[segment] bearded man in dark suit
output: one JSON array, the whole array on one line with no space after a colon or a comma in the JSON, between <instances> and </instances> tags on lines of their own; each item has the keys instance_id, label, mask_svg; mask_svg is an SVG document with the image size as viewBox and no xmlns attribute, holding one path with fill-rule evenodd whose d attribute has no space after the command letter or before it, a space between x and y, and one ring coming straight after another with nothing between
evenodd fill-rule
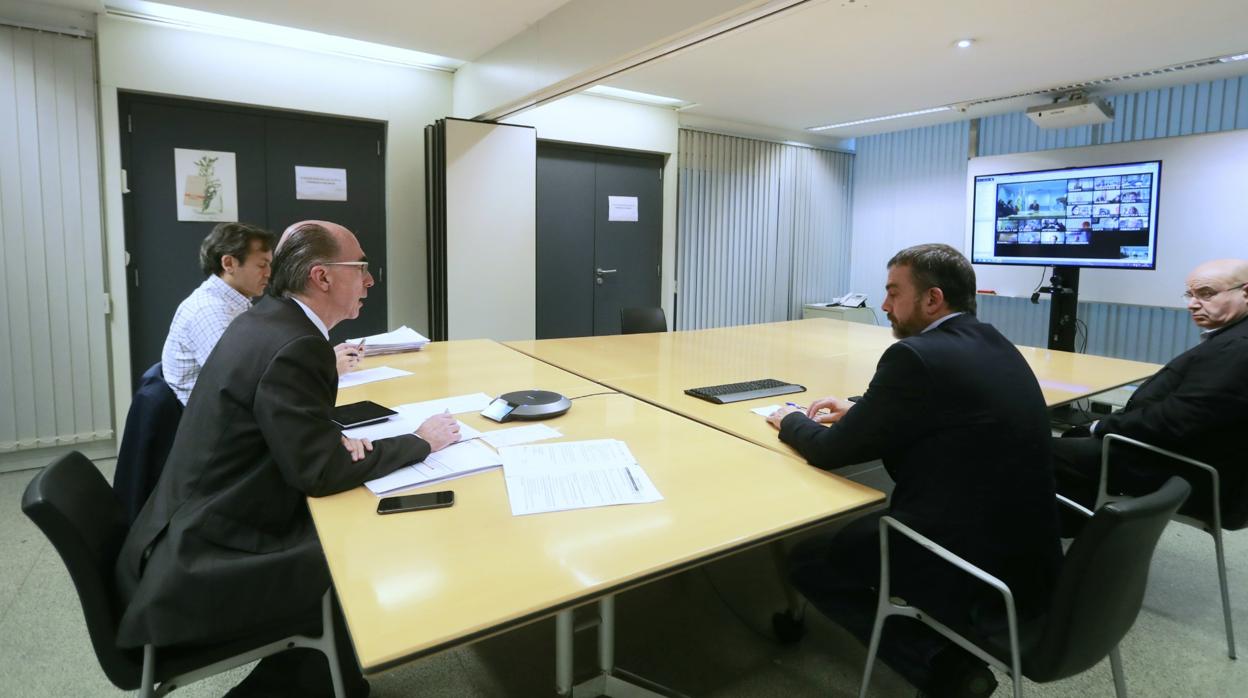
<instances>
[{"instance_id":1,"label":"bearded man in dark suit","mask_svg":"<svg viewBox=\"0 0 1248 698\"><path fill-rule=\"evenodd\" d=\"M965 257L948 245L928 244L904 249L889 261L884 309L899 340L885 351L866 392L857 403L831 397L815 401L804 411L784 407L769 418L783 440L815 466L827 470L880 458L896 484L885 511L857 519L836 534L804 540L790 555L790 580L817 609L866 642L874 620L879 580L879 517L888 514L1011 585L1021 616L1038 615L1047 605L1061 562L1047 410L1036 378L1017 349L994 328L975 318L975 274ZM914 619L892 619L882 637L878 656L921 690L937 696L987 696L997 683L985 664ZM892 592L956 629L970 624L973 610L1001 603L998 593L909 541L895 536L891 541Z\"/></svg>"},{"instance_id":2,"label":"bearded man in dark suit","mask_svg":"<svg viewBox=\"0 0 1248 698\"><path fill-rule=\"evenodd\" d=\"M456 441L459 429L450 414L430 418L414 434L371 442L347 439L330 419L337 392L336 356L327 331L341 321L356 318L373 280L356 236L339 224L308 220L289 229L277 247L269 293L231 323L209 356L189 400L161 478L125 540L115 569L119 592L126 604L117 639L123 647L172 646L226 641L320 617L320 600L331 584L328 569L305 499L335 494L394 471ZM328 666L318 652L293 650L266 658L233 695L332 695ZM367 689L344 633L340 661L351 694L366 695Z\"/></svg>"}]
</instances>

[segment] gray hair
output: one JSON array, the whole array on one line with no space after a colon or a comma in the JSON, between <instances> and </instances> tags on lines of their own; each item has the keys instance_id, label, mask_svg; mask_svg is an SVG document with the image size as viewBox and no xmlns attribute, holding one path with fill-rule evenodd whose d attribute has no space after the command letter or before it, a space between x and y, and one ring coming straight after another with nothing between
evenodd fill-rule
<instances>
[{"instance_id":1,"label":"gray hair","mask_svg":"<svg viewBox=\"0 0 1248 698\"><path fill-rule=\"evenodd\" d=\"M273 260L271 277L268 288L271 294L278 297L286 297L303 292L307 285L312 267L334 260L340 253L339 244L332 234L324 227L316 223L307 223L286 234L279 245Z\"/></svg>"},{"instance_id":2,"label":"gray hair","mask_svg":"<svg viewBox=\"0 0 1248 698\"><path fill-rule=\"evenodd\" d=\"M899 265L909 267L914 281L920 292L932 288L940 288L949 307L953 311L974 314L976 310L976 279L973 267L963 254L949 245L931 243L914 246L901 250L888 261L888 268Z\"/></svg>"},{"instance_id":3,"label":"gray hair","mask_svg":"<svg viewBox=\"0 0 1248 698\"><path fill-rule=\"evenodd\" d=\"M259 241L261 251L273 250L276 238L272 233L262 228L245 223L229 222L217 224L201 243L199 254L199 263L202 270L206 275L220 275L225 271L221 261L223 256L229 255L238 260L240 264L245 262L253 241Z\"/></svg>"}]
</instances>

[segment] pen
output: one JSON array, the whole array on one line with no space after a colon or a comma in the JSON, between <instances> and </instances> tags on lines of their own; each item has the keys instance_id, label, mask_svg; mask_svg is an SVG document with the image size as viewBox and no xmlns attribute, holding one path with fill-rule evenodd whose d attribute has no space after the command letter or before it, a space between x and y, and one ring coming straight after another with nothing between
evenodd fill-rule
<instances>
[{"instance_id":1,"label":"pen","mask_svg":"<svg viewBox=\"0 0 1248 698\"><path fill-rule=\"evenodd\" d=\"M632 475L630 470L626 468L625 471L628 478L635 492L639 492L640 491L639 487L636 482Z\"/></svg>"},{"instance_id":2,"label":"pen","mask_svg":"<svg viewBox=\"0 0 1248 698\"><path fill-rule=\"evenodd\" d=\"M365 344L367 337L362 338L356 348L356 351L352 353L349 352L348 355L354 357L358 357L364 354L364 350Z\"/></svg>"}]
</instances>

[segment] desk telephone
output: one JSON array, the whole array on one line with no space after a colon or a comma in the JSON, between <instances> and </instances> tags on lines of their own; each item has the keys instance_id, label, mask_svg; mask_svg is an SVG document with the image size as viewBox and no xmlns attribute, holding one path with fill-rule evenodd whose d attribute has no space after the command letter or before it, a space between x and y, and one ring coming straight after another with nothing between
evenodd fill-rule
<instances>
[{"instance_id":1,"label":"desk telephone","mask_svg":"<svg viewBox=\"0 0 1248 698\"><path fill-rule=\"evenodd\" d=\"M834 299L826 305L832 306L851 307L866 307L867 295L860 293L848 293L840 297Z\"/></svg>"}]
</instances>

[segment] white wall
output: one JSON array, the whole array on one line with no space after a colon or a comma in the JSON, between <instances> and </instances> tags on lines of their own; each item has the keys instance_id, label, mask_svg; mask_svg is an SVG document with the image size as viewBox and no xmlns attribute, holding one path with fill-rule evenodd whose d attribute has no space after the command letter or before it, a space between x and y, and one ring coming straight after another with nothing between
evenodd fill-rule
<instances>
[{"instance_id":1,"label":"white wall","mask_svg":"<svg viewBox=\"0 0 1248 698\"><path fill-rule=\"evenodd\" d=\"M1208 134L1145 140L1118 144L1051 150L971 159L968 169L966 211L970 210L969 184L976 175L1155 160L1162 160L1158 199L1157 244L1157 266L1155 270L1082 269L1080 275L1080 300L1175 307L1182 307L1181 296L1189 270L1207 260L1225 257L1248 258L1248 224L1243 214L1244 183L1248 181L1248 132L1241 130ZM975 265L979 287L992 289L1009 296L1027 296L1037 284L1038 274L1036 267L1019 268L993 265ZM970 249L968 232L963 249ZM969 213L964 221L969 232Z\"/></svg>"},{"instance_id":2,"label":"white wall","mask_svg":"<svg viewBox=\"0 0 1248 698\"><path fill-rule=\"evenodd\" d=\"M508 123L534 126L540 139L635 150L666 155L663 176L662 254L661 304L668 317L674 317L673 294L675 286L675 266L678 127L677 114L673 109L656 107L586 95L573 95L504 120Z\"/></svg>"},{"instance_id":3,"label":"white wall","mask_svg":"<svg viewBox=\"0 0 1248 698\"><path fill-rule=\"evenodd\" d=\"M130 397L128 314L124 262L124 225L120 173L120 141L117 90L128 90L383 121L388 123L386 163L387 255L391 268L388 320L392 326L404 323L427 330L423 127L451 112L451 74L298 50L105 16L98 19L99 72L108 286L114 303L110 326L116 424L123 424Z\"/></svg>"}]
</instances>

